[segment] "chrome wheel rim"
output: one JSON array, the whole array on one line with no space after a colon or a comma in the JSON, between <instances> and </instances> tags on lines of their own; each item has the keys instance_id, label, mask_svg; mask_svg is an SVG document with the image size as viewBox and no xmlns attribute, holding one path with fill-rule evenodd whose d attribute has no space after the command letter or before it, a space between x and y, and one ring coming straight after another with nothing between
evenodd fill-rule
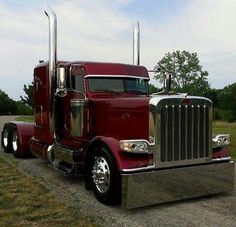
<instances>
[{"instance_id":1,"label":"chrome wheel rim","mask_svg":"<svg viewBox=\"0 0 236 227\"><path fill-rule=\"evenodd\" d=\"M8 131L6 130L4 130L3 137L3 143L4 147L7 147L8 145Z\"/></svg>"},{"instance_id":2,"label":"chrome wheel rim","mask_svg":"<svg viewBox=\"0 0 236 227\"><path fill-rule=\"evenodd\" d=\"M92 178L95 185L97 189L100 193L106 193L109 187L110 183L110 171L109 166L105 158L104 158L100 156L98 157L96 157L92 170Z\"/></svg>"},{"instance_id":3,"label":"chrome wheel rim","mask_svg":"<svg viewBox=\"0 0 236 227\"><path fill-rule=\"evenodd\" d=\"M12 144L12 146L14 151L17 151L18 147L18 141L17 143L18 139L17 132L15 131L13 135Z\"/></svg>"}]
</instances>

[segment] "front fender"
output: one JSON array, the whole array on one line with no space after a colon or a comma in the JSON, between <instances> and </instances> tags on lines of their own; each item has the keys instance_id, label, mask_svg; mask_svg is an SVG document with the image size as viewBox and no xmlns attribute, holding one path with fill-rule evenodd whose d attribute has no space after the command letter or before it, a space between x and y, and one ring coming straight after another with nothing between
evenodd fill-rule
<instances>
[{"instance_id":1,"label":"front fender","mask_svg":"<svg viewBox=\"0 0 236 227\"><path fill-rule=\"evenodd\" d=\"M107 137L97 136L90 142L89 147L90 148L95 145L96 147L96 143L101 143L108 147L109 150L113 156L116 162L117 167L118 171L122 171L126 169L130 169L137 168L145 167L149 165L149 158L150 158L148 154L131 154L120 150L119 145L119 140L116 139L111 137ZM90 150L91 152L91 149L87 149Z\"/></svg>"}]
</instances>

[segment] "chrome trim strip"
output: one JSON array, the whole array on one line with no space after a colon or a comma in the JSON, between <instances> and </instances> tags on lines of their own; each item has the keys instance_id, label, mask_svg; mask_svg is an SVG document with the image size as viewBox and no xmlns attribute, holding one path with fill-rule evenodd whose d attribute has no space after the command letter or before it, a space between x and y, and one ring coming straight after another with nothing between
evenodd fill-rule
<instances>
[{"instance_id":1,"label":"chrome trim strip","mask_svg":"<svg viewBox=\"0 0 236 227\"><path fill-rule=\"evenodd\" d=\"M211 103L212 103L210 99L204 97L196 96L189 96L185 94L169 95L156 95L155 94L151 95L152 98L150 99L149 104L152 105L157 106L160 101L167 99L189 99L194 100L199 99L203 101L207 101Z\"/></svg>"},{"instance_id":2,"label":"chrome trim strip","mask_svg":"<svg viewBox=\"0 0 236 227\"><path fill-rule=\"evenodd\" d=\"M216 162L221 161L227 161L231 160L231 157L224 157L220 158L217 158L213 159L213 163L215 160Z\"/></svg>"},{"instance_id":3,"label":"chrome trim strip","mask_svg":"<svg viewBox=\"0 0 236 227\"><path fill-rule=\"evenodd\" d=\"M145 77L138 76L124 75L113 75L97 74L89 74L84 77L85 78L101 77L105 77L103 78L110 77L114 77L112 78L116 77L127 78L132 78L141 79L150 80L149 78Z\"/></svg>"},{"instance_id":4,"label":"chrome trim strip","mask_svg":"<svg viewBox=\"0 0 236 227\"><path fill-rule=\"evenodd\" d=\"M122 172L128 172L126 173L131 172L135 172L148 170L156 168L155 167L155 165L151 165L153 166L149 166L137 168L126 169L122 169Z\"/></svg>"},{"instance_id":5,"label":"chrome trim strip","mask_svg":"<svg viewBox=\"0 0 236 227\"><path fill-rule=\"evenodd\" d=\"M152 166L141 167L137 168L126 169L122 169L122 172L128 172L126 173L135 172L149 170L157 168L154 166L156 165L152 165ZM215 161L219 162L220 161L227 161L231 160L231 157L226 157L222 158L217 158L212 160L213 162Z\"/></svg>"},{"instance_id":6,"label":"chrome trim strip","mask_svg":"<svg viewBox=\"0 0 236 227\"><path fill-rule=\"evenodd\" d=\"M120 140L119 143L126 142L145 142L149 145L153 145L153 143L151 143L148 141L144 139L132 139L130 140Z\"/></svg>"}]
</instances>

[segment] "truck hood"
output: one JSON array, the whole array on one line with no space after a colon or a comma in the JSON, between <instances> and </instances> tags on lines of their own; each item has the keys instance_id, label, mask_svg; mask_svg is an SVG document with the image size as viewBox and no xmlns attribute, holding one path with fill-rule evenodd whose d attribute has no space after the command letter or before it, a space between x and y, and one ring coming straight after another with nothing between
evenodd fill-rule
<instances>
[{"instance_id":1,"label":"truck hood","mask_svg":"<svg viewBox=\"0 0 236 227\"><path fill-rule=\"evenodd\" d=\"M128 97L116 98L94 99L90 100L89 104L90 108L91 120L91 128L92 136L97 136L102 135L115 138L119 140L126 139L144 139L148 140L149 132L148 133L149 117L149 103L150 97L143 96L141 97Z\"/></svg>"}]
</instances>

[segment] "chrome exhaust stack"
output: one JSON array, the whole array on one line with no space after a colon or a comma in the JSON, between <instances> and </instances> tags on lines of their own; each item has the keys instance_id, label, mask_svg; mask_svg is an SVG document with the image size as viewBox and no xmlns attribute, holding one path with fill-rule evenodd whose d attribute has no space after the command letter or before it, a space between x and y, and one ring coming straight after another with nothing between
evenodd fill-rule
<instances>
[{"instance_id":1,"label":"chrome exhaust stack","mask_svg":"<svg viewBox=\"0 0 236 227\"><path fill-rule=\"evenodd\" d=\"M140 28L139 23L138 21L133 24L133 64L136 65L140 65Z\"/></svg>"},{"instance_id":2,"label":"chrome exhaust stack","mask_svg":"<svg viewBox=\"0 0 236 227\"><path fill-rule=\"evenodd\" d=\"M50 103L50 128L51 134L53 134L54 128L53 120L54 118L54 95L55 91L56 75L57 69L56 71L57 55L57 18L55 12L48 6L46 10L44 11L47 17L48 17L49 27L49 67L48 71L49 77L49 83L50 91L49 89Z\"/></svg>"}]
</instances>

